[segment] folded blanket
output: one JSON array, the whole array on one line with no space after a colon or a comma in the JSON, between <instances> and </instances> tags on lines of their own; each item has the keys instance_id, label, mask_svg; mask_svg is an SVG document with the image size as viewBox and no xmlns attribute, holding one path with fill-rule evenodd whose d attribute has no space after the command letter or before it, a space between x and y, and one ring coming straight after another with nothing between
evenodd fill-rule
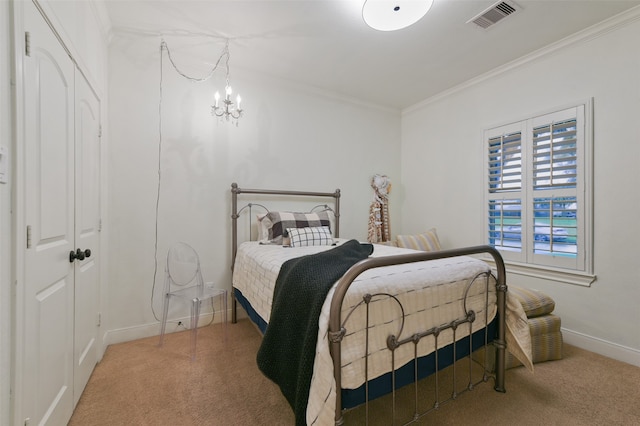
<instances>
[{"instance_id":1,"label":"folded blanket","mask_svg":"<svg viewBox=\"0 0 640 426\"><path fill-rule=\"evenodd\" d=\"M506 332L505 337L508 351L512 353L530 372L534 371L532 359L532 350L530 330L525 312L521 304L513 294L507 291L506 300L507 315L506 316Z\"/></svg>"},{"instance_id":2,"label":"folded blanket","mask_svg":"<svg viewBox=\"0 0 640 426\"><path fill-rule=\"evenodd\" d=\"M270 320L257 356L258 367L266 376L279 385L280 389L293 409L296 419L296 425L305 425L307 405L315 355L318 332L318 318L327 294L336 281L354 264L366 258L373 253L373 244L362 244L355 240L350 240L335 248L324 252L292 259L285 262L280 270L275 286Z\"/></svg>"}]
</instances>

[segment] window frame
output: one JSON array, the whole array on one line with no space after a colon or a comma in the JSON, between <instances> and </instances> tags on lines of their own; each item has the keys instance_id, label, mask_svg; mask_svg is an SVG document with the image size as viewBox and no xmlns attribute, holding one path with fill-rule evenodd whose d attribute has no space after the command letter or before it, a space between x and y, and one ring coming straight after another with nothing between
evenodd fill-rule
<instances>
[{"instance_id":1,"label":"window frame","mask_svg":"<svg viewBox=\"0 0 640 426\"><path fill-rule=\"evenodd\" d=\"M508 271L522 275L540 277L553 280L588 286L595 280L593 269L593 98L588 100L534 114L526 118L487 128L483 131L483 173L484 177L483 216L483 239L485 243L493 246L490 231L490 214L489 203L493 200L509 200L520 199L521 206L520 217L520 251L494 247L500 251ZM577 178L575 190L556 189L548 190L534 189L533 176L533 134L535 129L559 120L576 118L576 162ZM534 199L560 197L576 196L576 257L567 257L535 253L535 243L534 232L536 220L534 213ZM491 160L489 148L490 139L520 132L521 188L497 190L492 192L489 187ZM500 214L500 230L504 236L503 208Z\"/></svg>"}]
</instances>

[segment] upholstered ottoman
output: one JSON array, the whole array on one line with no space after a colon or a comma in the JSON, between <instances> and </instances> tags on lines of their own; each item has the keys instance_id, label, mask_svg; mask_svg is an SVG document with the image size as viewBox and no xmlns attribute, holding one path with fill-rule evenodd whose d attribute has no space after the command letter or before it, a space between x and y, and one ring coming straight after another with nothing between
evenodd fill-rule
<instances>
[{"instance_id":1,"label":"upholstered ottoman","mask_svg":"<svg viewBox=\"0 0 640 426\"><path fill-rule=\"evenodd\" d=\"M562 359L562 348L563 340L561 332L561 321L560 317L552 314L555 307L555 303L553 299L547 295L541 292L509 285L508 290L521 304L527 317L531 334L532 352L532 362L537 363L545 361ZM507 351L506 358L506 367L510 368L521 365L520 361Z\"/></svg>"}]
</instances>

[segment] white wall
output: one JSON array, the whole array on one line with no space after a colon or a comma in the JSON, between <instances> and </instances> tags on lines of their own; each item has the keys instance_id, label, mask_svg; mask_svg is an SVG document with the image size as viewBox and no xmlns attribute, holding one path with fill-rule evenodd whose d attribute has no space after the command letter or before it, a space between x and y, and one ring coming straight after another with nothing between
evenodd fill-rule
<instances>
[{"instance_id":1,"label":"white wall","mask_svg":"<svg viewBox=\"0 0 640 426\"><path fill-rule=\"evenodd\" d=\"M268 188L330 192L341 188L341 236L366 239L369 204L373 194L368 182L374 173L383 173L400 180L400 112L359 103L234 68L231 62L231 85L242 96L245 113L238 127L210 116L213 93L224 88L224 75L221 69L208 82L194 83L178 75L163 54L162 119L159 124L160 90L160 39L129 33L116 34L110 46L110 162L109 227L110 231L109 312L110 343L158 333L165 257L170 243L183 240L194 246L201 256L205 280L231 288L230 259L230 186L233 181L246 188ZM187 75L201 77L207 74L223 46L219 39L165 38L176 63ZM156 253L156 205L158 186L158 154L160 138L162 142L162 165ZM150 306L153 293L155 315ZM231 43L231 51L242 49ZM157 275L154 291L154 271Z\"/></svg>"},{"instance_id":2,"label":"white wall","mask_svg":"<svg viewBox=\"0 0 640 426\"><path fill-rule=\"evenodd\" d=\"M590 288L508 274L508 284L537 288L551 295L556 300L556 312L561 318L566 341L640 366L640 309L640 263L637 259L637 239L640 234L640 224L637 219L640 208L640 194L637 190L640 174L637 163L640 156L640 57L637 53L637 42L640 38L640 22L631 21L612 31L594 32L583 40L513 66L423 103L403 113L402 128L402 181L406 194L402 207L402 225L406 232L419 231L435 225L446 247L482 244L484 159L482 129L531 116L548 109L594 98L594 163L595 271L597 279Z\"/></svg>"}]
</instances>

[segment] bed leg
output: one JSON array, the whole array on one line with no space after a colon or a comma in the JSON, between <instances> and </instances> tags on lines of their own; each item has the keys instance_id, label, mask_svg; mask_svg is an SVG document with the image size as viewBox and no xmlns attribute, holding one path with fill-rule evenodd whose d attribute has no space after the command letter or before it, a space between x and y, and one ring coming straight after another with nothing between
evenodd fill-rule
<instances>
[{"instance_id":1,"label":"bed leg","mask_svg":"<svg viewBox=\"0 0 640 426\"><path fill-rule=\"evenodd\" d=\"M506 346L504 341L500 341L496 340L494 343L497 350L496 353L496 374L494 390L498 392L504 393L506 392L505 385L505 352Z\"/></svg>"}]
</instances>

